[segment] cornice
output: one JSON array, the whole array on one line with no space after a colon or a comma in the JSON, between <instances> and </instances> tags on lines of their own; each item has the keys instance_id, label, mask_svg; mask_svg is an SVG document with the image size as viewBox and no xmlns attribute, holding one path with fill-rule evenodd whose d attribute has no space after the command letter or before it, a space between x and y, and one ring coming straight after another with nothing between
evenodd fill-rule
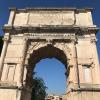
<instances>
[{"instance_id":1,"label":"cornice","mask_svg":"<svg viewBox=\"0 0 100 100\"><path fill-rule=\"evenodd\" d=\"M80 8L69 7L55 8L52 7L48 8L44 7L46 8L42 7L37 7L33 8L32 6L30 9L30 7L22 9L17 9L16 7L12 7L8 9L11 11L23 12L36 11L74 11L78 12L83 11L83 12L86 11L90 11L88 10L92 11L94 9L92 8L87 8L89 7L85 8L82 8L78 9Z\"/></svg>"},{"instance_id":2,"label":"cornice","mask_svg":"<svg viewBox=\"0 0 100 100\"><path fill-rule=\"evenodd\" d=\"M64 25L50 25L36 26L25 25L21 26L16 26L8 25L4 25L3 30L6 34L7 32L12 33L18 32L23 33L28 33L35 32L39 33L46 32L44 33L48 32L46 33L51 32L55 32L60 33L58 32L62 33L60 32L64 33L62 32L68 32L77 33L78 35L79 31L81 33L82 32L86 34L86 33L91 32L95 33L95 35L100 28L95 26L93 27L94 26L90 27L82 27L71 25L72 26Z\"/></svg>"}]
</instances>

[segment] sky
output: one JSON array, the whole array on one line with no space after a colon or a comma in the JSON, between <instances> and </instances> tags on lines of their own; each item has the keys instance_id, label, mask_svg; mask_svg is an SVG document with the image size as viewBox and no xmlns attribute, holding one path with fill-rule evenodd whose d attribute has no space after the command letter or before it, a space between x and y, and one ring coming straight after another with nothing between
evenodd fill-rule
<instances>
[{"instance_id":1,"label":"sky","mask_svg":"<svg viewBox=\"0 0 100 100\"><path fill-rule=\"evenodd\" d=\"M4 34L1 28L2 28L3 25L7 23L9 15L9 8L12 7L20 8L33 7L61 7L59 8L68 7L84 8L87 7L94 8L93 13L93 18L94 24L97 24L95 25L100 26L100 0L0 0L0 35L3 35ZM54 91L53 92L63 93L65 90L66 80L64 74L64 70L65 72L64 66L61 62L56 59L43 59L45 60L41 60L36 66L36 67L35 71L37 72L37 76L43 77L45 81L48 86L46 87L48 87L48 91L50 92ZM99 57L100 59L100 30L97 34L97 40L98 38L97 44L97 48Z\"/></svg>"},{"instance_id":2,"label":"sky","mask_svg":"<svg viewBox=\"0 0 100 100\"><path fill-rule=\"evenodd\" d=\"M66 83L65 70L66 72L65 67L59 60L58 60L54 58L50 59L51 58L45 58L47 59L43 59L38 63L37 63L34 72L35 70L36 74L35 76L37 76L43 78L46 86L49 87L47 89L47 93L50 94L54 93L55 94L64 94L65 93L67 88L66 86L67 84Z\"/></svg>"}]
</instances>

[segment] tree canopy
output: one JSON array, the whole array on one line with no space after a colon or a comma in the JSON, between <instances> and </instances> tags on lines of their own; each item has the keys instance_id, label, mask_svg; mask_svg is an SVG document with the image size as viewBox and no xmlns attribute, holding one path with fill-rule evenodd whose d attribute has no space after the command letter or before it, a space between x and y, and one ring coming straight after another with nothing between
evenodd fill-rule
<instances>
[{"instance_id":1,"label":"tree canopy","mask_svg":"<svg viewBox=\"0 0 100 100\"><path fill-rule=\"evenodd\" d=\"M3 42L2 38L4 37L0 36L0 56L1 54L2 49L3 45Z\"/></svg>"},{"instance_id":2,"label":"tree canopy","mask_svg":"<svg viewBox=\"0 0 100 100\"><path fill-rule=\"evenodd\" d=\"M32 97L31 100L44 100L44 99L46 95L46 91L47 87L46 87L44 82L42 78L39 78L37 77L33 79L32 93Z\"/></svg>"}]
</instances>

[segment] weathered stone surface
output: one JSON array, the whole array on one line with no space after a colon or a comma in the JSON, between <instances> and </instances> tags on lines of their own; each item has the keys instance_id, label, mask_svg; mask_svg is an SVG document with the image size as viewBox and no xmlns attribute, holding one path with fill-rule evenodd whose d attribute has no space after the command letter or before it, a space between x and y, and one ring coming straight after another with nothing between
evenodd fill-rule
<instances>
[{"instance_id":1,"label":"weathered stone surface","mask_svg":"<svg viewBox=\"0 0 100 100\"><path fill-rule=\"evenodd\" d=\"M61 61L65 66L66 70L66 74L65 74L67 78L66 83L67 81L68 89L66 90L66 94L67 100L99 100L100 96L100 69L97 52L96 45L96 37L95 35L99 28L95 26L97 25L93 25L91 13L91 9L67 9L69 8L63 9L56 9L52 8L46 9L40 8L42 9L26 9L22 10L16 9L11 9L11 11L9 19L8 24L4 26L4 30L5 34L4 39L4 43L1 56L0 59L0 100L31 100L31 89L30 85L32 77L32 76L36 63L40 61L41 59L49 57L50 58L54 57Z\"/></svg>"}]
</instances>

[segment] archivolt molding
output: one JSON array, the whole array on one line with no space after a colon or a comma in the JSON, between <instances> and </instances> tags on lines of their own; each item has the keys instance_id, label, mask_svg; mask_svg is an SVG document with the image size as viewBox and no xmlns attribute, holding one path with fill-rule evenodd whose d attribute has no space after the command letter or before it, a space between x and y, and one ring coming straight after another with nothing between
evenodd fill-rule
<instances>
[{"instance_id":1,"label":"archivolt molding","mask_svg":"<svg viewBox=\"0 0 100 100\"><path fill-rule=\"evenodd\" d=\"M71 52L71 48L66 44L65 43L63 50L64 48L64 50L70 60L71 54L72 56Z\"/></svg>"},{"instance_id":2,"label":"archivolt molding","mask_svg":"<svg viewBox=\"0 0 100 100\"><path fill-rule=\"evenodd\" d=\"M66 68L66 74L65 72L66 77L68 77L70 68L70 66L72 66L70 63L71 57L72 59L71 49L68 44L64 43L57 43L53 46L57 48L58 48L63 51L66 56L67 60L67 65L66 66L67 70Z\"/></svg>"},{"instance_id":3,"label":"archivolt molding","mask_svg":"<svg viewBox=\"0 0 100 100\"><path fill-rule=\"evenodd\" d=\"M30 56L32 53L40 48L44 47L48 45L48 43L44 42L31 42L29 45L27 53L27 57L25 58L27 58L25 62L27 63L25 64L29 63L27 61L28 58L30 58Z\"/></svg>"},{"instance_id":4,"label":"archivolt molding","mask_svg":"<svg viewBox=\"0 0 100 100\"><path fill-rule=\"evenodd\" d=\"M28 64L28 60L30 57L30 56L32 53L40 48L45 47L49 45L45 40L45 42L41 41L43 42L30 42L28 49L26 58L25 62L26 66ZM69 66L71 66L70 61L72 57L72 53L71 55L72 51L71 53L71 47L68 47L70 46L66 43L57 43L53 44L49 44L61 50L65 53L67 60L68 67Z\"/></svg>"},{"instance_id":5,"label":"archivolt molding","mask_svg":"<svg viewBox=\"0 0 100 100\"><path fill-rule=\"evenodd\" d=\"M35 42L30 44L28 49L28 53L32 53L34 49L38 47L40 44L39 42Z\"/></svg>"},{"instance_id":6,"label":"archivolt molding","mask_svg":"<svg viewBox=\"0 0 100 100\"><path fill-rule=\"evenodd\" d=\"M32 69L36 68L34 67L37 61L36 62L37 56L34 56L33 55L35 51L36 54L36 50L38 50L45 47L49 47L50 46L55 48L61 50L61 52L56 52L58 59L62 61L61 62L65 65L67 75L66 73L66 77L68 77L70 68L70 64L71 54L71 47L70 49L69 44L65 43L58 43L60 42L53 44L49 44L45 41L46 42L32 42L30 43L28 48L27 59L25 60L25 64L28 65L27 69L28 73L30 73L32 74L31 70L32 72ZM28 74L27 78L28 76L28 79L32 77L29 76L33 76L32 75ZM51 51L52 53L55 51ZM36 59L34 59L34 57L36 57ZM38 56L39 57L42 57L40 56L42 55ZM42 58L38 59L40 60ZM35 62L33 63L32 61L33 61ZM33 67L31 67L32 64ZM52 50L54 49L49 49ZM63 55L64 52L64 57ZM33 56L33 58L32 60L32 58Z\"/></svg>"},{"instance_id":7,"label":"archivolt molding","mask_svg":"<svg viewBox=\"0 0 100 100\"><path fill-rule=\"evenodd\" d=\"M63 49L65 53L67 56L67 63L68 65L66 66L70 66L68 67L72 66L71 62L72 58L71 60L72 56L71 48L66 44L64 44L64 48Z\"/></svg>"},{"instance_id":8,"label":"archivolt molding","mask_svg":"<svg viewBox=\"0 0 100 100\"><path fill-rule=\"evenodd\" d=\"M43 42L32 42L30 43L28 48L27 55L25 62L25 64L28 64L28 59L29 59L31 54L35 52L33 51L35 51L43 47L45 47L49 45L51 45L61 50L65 53L67 59L67 63L69 67L70 65L70 61L72 57L71 50L71 49L67 43L61 43L49 44L45 41L46 42L41 41ZM53 52L53 51L52 50L52 52Z\"/></svg>"},{"instance_id":9,"label":"archivolt molding","mask_svg":"<svg viewBox=\"0 0 100 100\"><path fill-rule=\"evenodd\" d=\"M71 48L65 43L57 43L53 46L60 49L60 50L64 50L63 51L67 57L67 59L70 59L72 54L71 53Z\"/></svg>"},{"instance_id":10,"label":"archivolt molding","mask_svg":"<svg viewBox=\"0 0 100 100\"><path fill-rule=\"evenodd\" d=\"M56 43L54 46L58 48L64 52L67 58L67 67L68 65L67 70L69 69L69 66L72 66L71 59L72 61L72 54L71 49L68 44L64 43Z\"/></svg>"},{"instance_id":11,"label":"archivolt molding","mask_svg":"<svg viewBox=\"0 0 100 100\"><path fill-rule=\"evenodd\" d=\"M39 46L36 46L33 50L34 53L34 50L38 50L39 48L47 46L47 43L43 42L41 42L37 45Z\"/></svg>"},{"instance_id":12,"label":"archivolt molding","mask_svg":"<svg viewBox=\"0 0 100 100\"><path fill-rule=\"evenodd\" d=\"M48 43L44 42L34 42L30 44L28 51L29 54L30 52L30 54L34 52L34 50L38 50L39 48L44 47L48 45Z\"/></svg>"}]
</instances>

